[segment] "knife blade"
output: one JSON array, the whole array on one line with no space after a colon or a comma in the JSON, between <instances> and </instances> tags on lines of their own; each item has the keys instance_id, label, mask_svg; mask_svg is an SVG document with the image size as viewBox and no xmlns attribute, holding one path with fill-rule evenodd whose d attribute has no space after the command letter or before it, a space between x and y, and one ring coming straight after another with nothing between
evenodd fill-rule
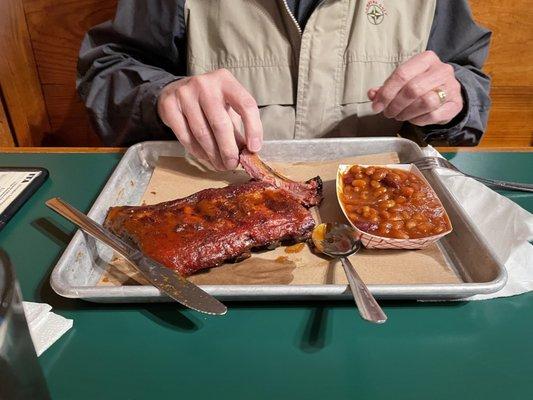
<instances>
[{"instance_id":1,"label":"knife blade","mask_svg":"<svg viewBox=\"0 0 533 400\"><path fill-rule=\"evenodd\" d=\"M56 197L45 202L47 206L81 228L84 232L106 244L122 256L152 284L161 291L184 306L203 313L215 315L224 315L227 311L226 306L215 298L177 273L145 255L138 249L127 243L69 204Z\"/></svg>"}]
</instances>

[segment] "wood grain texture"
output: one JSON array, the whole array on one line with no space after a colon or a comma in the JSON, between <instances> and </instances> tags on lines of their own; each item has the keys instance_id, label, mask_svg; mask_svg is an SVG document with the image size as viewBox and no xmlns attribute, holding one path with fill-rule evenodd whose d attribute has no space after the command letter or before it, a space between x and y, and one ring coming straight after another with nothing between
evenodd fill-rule
<instances>
[{"instance_id":1,"label":"wood grain texture","mask_svg":"<svg viewBox=\"0 0 533 400\"><path fill-rule=\"evenodd\" d=\"M75 86L77 58L80 45L85 33L89 28L113 17L117 1L89 0L25 0L24 4L34 52L39 71L42 86L52 129L51 133L43 140L42 145L83 146L94 146L101 145L100 139L91 128L85 107L77 94Z\"/></svg>"},{"instance_id":2,"label":"wood grain texture","mask_svg":"<svg viewBox=\"0 0 533 400\"><path fill-rule=\"evenodd\" d=\"M84 105L79 98L77 93L71 84L42 84L43 93L47 103L49 117L52 128L52 132L43 139L42 146L97 146L101 145L100 139L91 128L88 115Z\"/></svg>"},{"instance_id":3,"label":"wood grain texture","mask_svg":"<svg viewBox=\"0 0 533 400\"><path fill-rule=\"evenodd\" d=\"M24 0L26 15L31 36L33 48L42 84L65 84L70 83L71 89L76 77L76 67L79 48L86 31L93 26L113 18L117 1L87 0Z\"/></svg>"},{"instance_id":4,"label":"wood grain texture","mask_svg":"<svg viewBox=\"0 0 533 400\"><path fill-rule=\"evenodd\" d=\"M15 146L15 142L12 134L10 125L7 116L5 104L2 95L0 87L0 146L5 147L11 147Z\"/></svg>"},{"instance_id":5,"label":"wood grain texture","mask_svg":"<svg viewBox=\"0 0 533 400\"><path fill-rule=\"evenodd\" d=\"M33 146L40 145L43 137L50 129L46 108L34 59L23 7L22 0L1 0L0 5L0 61L0 84L5 102L5 110L9 117L19 145L26 146Z\"/></svg>"},{"instance_id":6,"label":"wood grain texture","mask_svg":"<svg viewBox=\"0 0 533 400\"><path fill-rule=\"evenodd\" d=\"M86 111L75 91L75 80L78 49L84 34L90 27L113 17L117 0L23 0L26 16L51 128L43 131L48 133L38 144L79 146L84 145L99 145L100 141L89 125ZM530 0L503 1L499 0L471 0L470 3L476 20L493 31L492 47L485 69L493 78L492 98L493 104L487 132L481 142L481 146L531 146L533 139L533 50L533 6ZM0 0L0 4L10 2L15 0Z\"/></svg>"},{"instance_id":7,"label":"wood grain texture","mask_svg":"<svg viewBox=\"0 0 533 400\"><path fill-rule=\"evenodd\" d=\"M470 2L476 21L492 30L493 34L489 56L484 69L492 78L492 105L487 132L481 142L480 146L533 146L533 3L529 0L502 1L498 0L471 0Z\"/></svg>"},{"instance_id":8,"label":"wood grain texture","mask_svg":"<svg viewBox=\"0 0 533 400\"><path fill-rule=\"evenodd\" d=\"M515 0L511 1L493 0L470 0L473 15L478 23L488 28L493 32L490 53L484 68L493 79L493 86L533 86L533 4L531 0Z\"/></svg>"},{"instance_id":9,"label":"wood grain texture","mask_svg":"<svg viewBox=\"0 0 533 400\"><path fill-rule=\"evenodd\" d=\"M494 87L491 94L492 100L492 104L487 132L481 142L481 146L533 146L533 86L503 86L499 87Z\"/></svg>"}]
</instances>

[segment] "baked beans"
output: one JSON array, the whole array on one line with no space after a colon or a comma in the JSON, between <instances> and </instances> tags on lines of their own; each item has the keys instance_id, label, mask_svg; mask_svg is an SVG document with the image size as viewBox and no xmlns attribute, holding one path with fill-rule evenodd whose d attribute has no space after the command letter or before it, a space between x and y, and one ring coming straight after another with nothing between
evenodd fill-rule
<instances>
[{"instance_id":1,"label":"baked beans","mask_svg":"<svg viewBox=\"0 0 533 400\"><path fill-rule=\"evenodd\" d=\"M377 166L365 167L355 165L342 175L343 185L343 191L340 198L351 222L361 230L374 235L399 239L420 238L436 235L449 230L451 226L449 220L443 207L433 191L422 179L413 173L402 170Z\"/></svg>"}]
</instances>

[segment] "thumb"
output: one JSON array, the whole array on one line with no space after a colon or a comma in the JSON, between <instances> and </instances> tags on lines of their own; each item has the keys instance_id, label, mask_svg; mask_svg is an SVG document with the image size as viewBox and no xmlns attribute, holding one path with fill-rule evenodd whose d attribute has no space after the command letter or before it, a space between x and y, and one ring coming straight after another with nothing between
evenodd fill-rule
<instances>
[{"instance_id":1,"label":"thumb","mask_svg":"<svg viewBox=\"0 0 533 400\"><path fill-rule=\"evenodd\" d=\"M375 99L376 94L380 88L381 87L375 87L370 89L369 89L367 93L368 97L371 101Z\"/></svg>"}]
</instances>

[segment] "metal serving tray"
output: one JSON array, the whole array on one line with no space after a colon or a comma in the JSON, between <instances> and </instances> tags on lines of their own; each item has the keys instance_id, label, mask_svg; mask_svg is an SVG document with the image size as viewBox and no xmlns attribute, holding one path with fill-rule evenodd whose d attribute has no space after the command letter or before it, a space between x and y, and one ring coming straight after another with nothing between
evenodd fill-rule
<instances>
[{"instance_id":1,"label":"metal serving tray","mask_svg":"<svg viewBox=\"0 0 533 400\"><path fill-rule=\"evenodd\" d=\"M454 230L438 243L449 263L463 282L456 284L376 285L369 285L370 290L378 299L454 299L467 297L475 294L496 292L505 284L507 278L505 270L470 219L442 183L437 174L431 171L423 171L425 176L439 196L450 217ZM114 252L78 230L52 272L50 282L52 287L59 295L70 298L80 298L96 302L142 302L171 301L152 286L96 286ZM177 142L156 141L140 143L128 149L88 214L94 220L102 222L110 206L129 204L138 205L147 186L159 156L184 156L184 148ZM422 151L414 142L399 138L337 138L290 141L269 141L265 143L261 153L264 158L271 161L320 161L367 154L387 152L396 152L402 162L422 156ZM281 300L348 299L352 296L347 286L338 284L318 285L205 285L202 289L222 300Z\"/></svg>"}]
</instances>

